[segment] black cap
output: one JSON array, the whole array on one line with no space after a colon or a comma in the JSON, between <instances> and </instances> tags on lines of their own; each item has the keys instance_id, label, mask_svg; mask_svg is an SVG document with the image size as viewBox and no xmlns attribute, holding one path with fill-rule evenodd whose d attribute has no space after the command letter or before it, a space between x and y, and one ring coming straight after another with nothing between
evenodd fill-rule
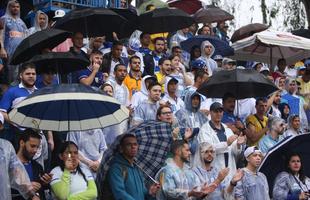
<instances>
[{"instance_id":1,"label":"black cap","mask_svg":"<svg viewBox=\"0 0 310 200\"><path fill-rule=\"evenodd\" d=\"M222 104L218 102L213 102L215 103L212 103L210 107L210 111L215 111L220 109L223 110L223 108Z\"/></svg>"}]
</instances>

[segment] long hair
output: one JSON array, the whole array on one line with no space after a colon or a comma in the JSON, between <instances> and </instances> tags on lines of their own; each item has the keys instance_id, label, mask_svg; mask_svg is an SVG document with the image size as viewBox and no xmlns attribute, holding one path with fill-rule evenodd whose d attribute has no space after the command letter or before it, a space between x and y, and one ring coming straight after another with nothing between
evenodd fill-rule
<instances>
[{"instance_id":1,"label":"long hair","mask_svg":"<svg viewBox=\"0 0 310 200\"><path fill-rule=\"evenodd\" d=\"M292 170L288 167L290 160L293 156L298 156L300 160L301 164L301 166L299 172L298 171L300 181L304 184L305 184L305 179L306 177L304 171L303 165L303 161L301 157L298 153L293 152L293 153L288 154L287 159L286 157L286 162L285 162L287 170L288 173L293 174Z\"/></svg>"},{"instance_id":2,"label":"long hair","mask_svg":"<svg viewBox=\"0 0 310 200\"><path fill-rule=\"evenodd\" d=\"M59 153L59 154L63 154L70 145L74 145L78 150L78 146L73 142L71 141L67 141L63 142L60 148ZM85 175L81 169L79 164L77 167L77 172L82 175L82 176L88 186L88 182ZM64 161L61 160L59 163L59 165L62 171L64 171L65 166Z\"/></svg>"}]
</instances>

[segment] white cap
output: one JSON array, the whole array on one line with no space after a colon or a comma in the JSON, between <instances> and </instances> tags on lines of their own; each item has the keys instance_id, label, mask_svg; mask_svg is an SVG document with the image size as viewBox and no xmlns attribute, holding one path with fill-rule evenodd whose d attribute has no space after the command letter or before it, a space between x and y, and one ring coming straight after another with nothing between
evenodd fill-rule
<instances>
[{"instance_id":1,"label":"white cap","mask_svg":"<svg viewBox=\"0 0 310 200\"><path fill-rule=\"evenodd\" d=\"M263 65L260 70L260 72L265 71L270 71L269 67L265 65Z\"/></svg>"},{"instance_id":2,"label":"white cap","mask_svg":"<svg viewBox=\"0 0 310 200\"><path fill-rule=\"evenodd\" d=\"M254 153L258 153L262 154L262 152L255 146L250 146L252 147L248 147L244 152L244 157L246 158L250 156L250 155Z\"/></svg>"},{"instance_id":3,"label":"white cap","mask_svg":"<svg viewBox=\"0 0 310 200\"><path fill-rule=\"evenodd\" d=\"M66 14L64 10L58 9L60 10L56 10L55 13L54 18L53 16L54 20L56 18L61 18Z\"/></svg>"}]
</instances>

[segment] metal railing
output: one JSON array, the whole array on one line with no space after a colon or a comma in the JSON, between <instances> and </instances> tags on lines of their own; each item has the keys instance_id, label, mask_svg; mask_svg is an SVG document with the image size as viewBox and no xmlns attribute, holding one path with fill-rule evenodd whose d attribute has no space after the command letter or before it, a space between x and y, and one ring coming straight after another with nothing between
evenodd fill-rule
<instances>
[{"instance_id":1,"label":"metal railing","mask_svg":"<svg viewBox=\"0 0 310 200\"><path fill-rule=\"evenodd\" d=\"M92 7L105 7L108 5L108 1L110 0L33 0L33 5L37 7L39 7L43 5L49 4L53 6L65 7L68 6L72 5L73 6Z\"/></svg>"}]
</instances>

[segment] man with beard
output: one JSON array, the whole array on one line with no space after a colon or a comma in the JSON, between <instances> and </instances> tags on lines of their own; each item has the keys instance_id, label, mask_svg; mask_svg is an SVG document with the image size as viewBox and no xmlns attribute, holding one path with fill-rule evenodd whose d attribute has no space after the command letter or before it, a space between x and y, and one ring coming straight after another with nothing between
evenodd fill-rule
<instances>
[{"instance_id":1,"label":"man with beard","mask_svg":"<svg viewBox=\"0 0 310 200\"><path fill-rule=\"evenodd\" d=\"M142 77L141 68L141 59L137 56L132 56L129 61L129 64L130 70L126 77L125 78L124 83L127 87L129 91L129 97L131 100L131 98L136 92L140 91L141 87L141 75Z\"/></svg>"},{"instance_id":2,"label":"man with beard","mask_svg":"<svg viewBox=\"0 0 310 200\"><path fill-rule=\"evenodd\" d=\"M270 97L268 101L269 109L267 113L270 115L268 116L275 117L280 117L281 119L281 113L278 107L281 102L281 91L276 91L278 92L273 93L271 97Z\"/></svg>"},{"instance_id":3,"label":"man with beard","mask_svg":"<svg viewBox=\"0 0 310 200\"><path fill-rule=\"evenodd\" d=\"M31 182L33 188L36 193L36 195L40 197L40 199L45 199L44 190L44 188L46 188L50 182L52 178L52 174L44 173L42 166L37 162L33 159L33 158L37 152L40 144L41 136L33 130L31 129L27 129L21 134L19 142L19 148L17 154L17 156L24 166L27 172ZM19 200L24 199L22 196L17 194L16 191L12 190L12 192L13 200Z\"/></svg>"},{"instance_id":4,"label":"man with beard","mask_svg":"<svg viewBox=\"0 0 310 200\"><path fill-rule=\"evenodd\" d=\"M268 150L274 146L278 143L279 143L282 138L282 134L284 133L285 129L285 124L284 120L278 117L271 117L273 118L269 118L268 125L268 129L267 133L259 142L258 146L259 148L264 154L268 152Z\"/></svg>"},{"instance_id":5,"label":"man with beard","mask_svg":"<svg viewBox=\"0 0 310 200\"><path fill-rule=\"evenodd\" d=\"M160 71L155 73L158 83L162 85L162 91L160 92L164 93L165 92L164 90L164 86L166 81L166 77L171 74L171 62L168 57L164 57L160 59L158 63L160 68Z\"/></svg>"},{"instance_id":6,"label":"man with beard","mask_svg":"<svg viewBox=\"0 0 310 200\"><path fill-rule=\"evenodd\" d=\"M205 185L201 185L199 181L197 176L189 168L186 163L189 163L190 156L191 154L189 146L185 141L181 140L177 140L173 142L171 148L171 152L173 156L172 160L163 168L160 175L162 184L162 190L164 199L171 200L188 200L194 198L202 199L210 193L213 192L216 187L216 184Z\"/></svg>"},{"instance_id":7,"label":"man with beard","mask_svg":"<svg viewBox=\"0 0 310 200\"><path fill-rule=\"evenodd\" d=\"M234 192L235 199L238 200L269 200L269 191L268 184L266 176L262 173L257 171L262 161L262 153L257 147L253 146L247 148L244 153L244 156L248 162L246 167L242 169L244 173L244 174L242 178L237 184L233 182L231 182L232 185L236 185Z\"/></svg>"},{"instance_id":8,"label":"man with beard","mask_svg":"<svg viewBox=\"0 0 310 200\"><path fill-rule=\"evenodd\" d=\"M206 142L200 144L197 152L194 157L193 166L194 166L193 171L198 177L201 184L216 184L216 188L215 191L208 195L207 200L222 200L227 199L228 195L232 193L234 186L234 183L236 183L241 179L243 175L243 171L237 170L236 174L233 177L231 181L233 184L225 184L223 181L228 174L230 168L225 168L219 171L215 167L211 166L214 159L215 154L215 150L214 146Z\"/></svg>"}]
</instances>

